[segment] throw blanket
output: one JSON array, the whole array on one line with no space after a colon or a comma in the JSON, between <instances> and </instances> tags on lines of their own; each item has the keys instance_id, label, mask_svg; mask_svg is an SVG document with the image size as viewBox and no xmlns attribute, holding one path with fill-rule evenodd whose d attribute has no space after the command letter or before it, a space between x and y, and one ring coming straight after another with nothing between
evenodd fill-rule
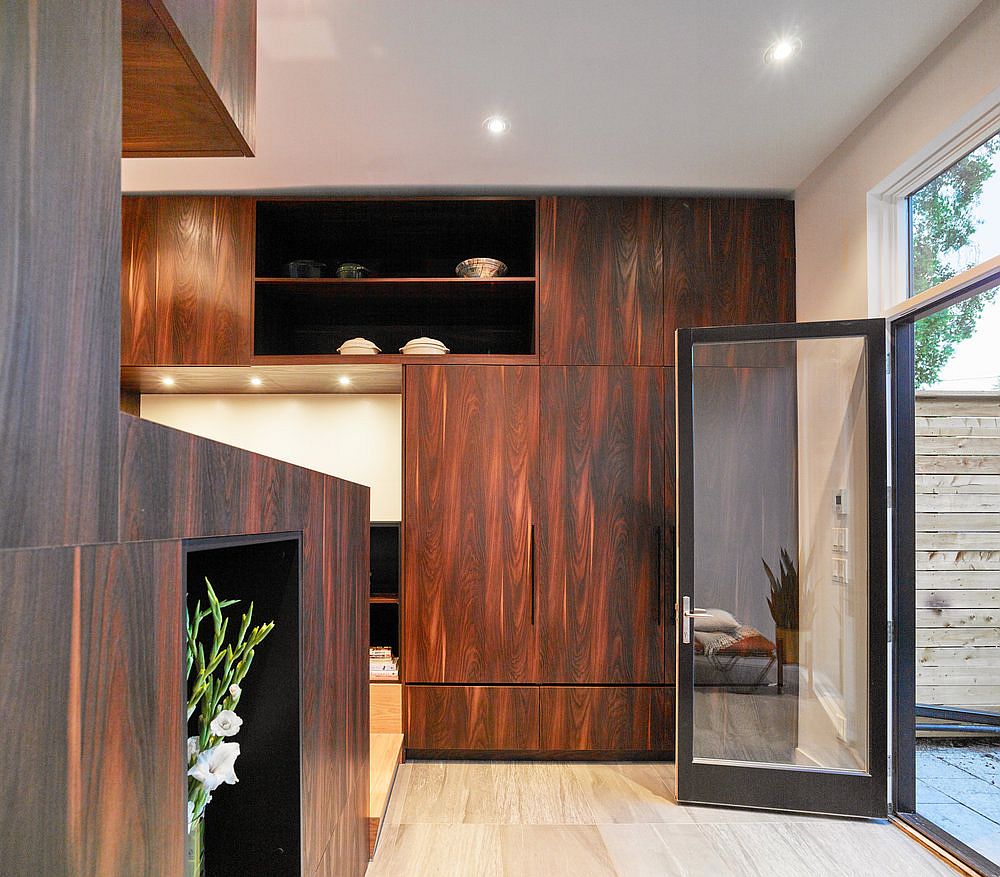
<instances>
[{"instance_id":1,"label":"throw blanket","mask_svg":"<svg viewBox=\"0 0 1000 877\"><path fill-rule=\"evenodd\" d=\"M741 625L732 630L722 631L695 631L695 652L711 657L718 655L733 655L746 657L753 655L771 655L776 647L756 629L747 625Z\"/></svg>"}]
</instances>

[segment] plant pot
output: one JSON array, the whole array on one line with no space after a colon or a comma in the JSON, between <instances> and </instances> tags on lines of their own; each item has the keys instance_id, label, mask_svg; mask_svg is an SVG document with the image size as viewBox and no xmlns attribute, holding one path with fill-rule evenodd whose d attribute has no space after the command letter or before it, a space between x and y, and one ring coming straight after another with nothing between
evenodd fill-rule
<instances>
[{"instance_id":1,"label":"plant pot","mask_svg":"<svg viewBox=\"0 0 1000 877\"><path fill-rule=\"evenodd\" d=\"M193 822L187 836L185 877L205 877L204 832L204 819L200 818Z\"/></svg>"},{"instance_id":2,"label":"plant pot","mask_svg":"<svg viewBox=\"0 0 1000 877\"><path fill-rule=\"evenodd\" d=\"M776 636L777 654L779 662L784 665L799 663L799 629L779 628L776 628Z\"/></svg>"}]
</instances>

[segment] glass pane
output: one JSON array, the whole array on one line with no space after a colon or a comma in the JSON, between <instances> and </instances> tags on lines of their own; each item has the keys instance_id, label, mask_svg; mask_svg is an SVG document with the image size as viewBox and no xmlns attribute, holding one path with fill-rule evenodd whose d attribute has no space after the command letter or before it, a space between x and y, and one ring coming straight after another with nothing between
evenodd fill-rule
<instances>
[{"instance_id":1,"label":"glass pane","mask_svg":"<svg viewBox=\"0 0 1000 877\"><path fill-rule=\"evenodd\" d=\"M993 862L1000 864L1000 633L997 608L1000 604L1000 356L996 355L1000 331L1000 304L993 288L918 320L914 326L915 348L915 589L915 747L916 812Z\"/></svg>"},{"instance_id":2,"label":"glass pane","mask_svg":"<svg viewBox=\"0 0 1000 877\"><path fill-rule=\"evenodd\" d=\"M911 281L910 295L915 295L1000 253L1000 133L941 174L910 197Z\"/></svg>"},{"instance_id":3,"label":"glass pane","mask_svg":"<svg viewBox=\"0 0 1000 877\"><path fill-rule=\"evenodd\" d=\"M694 664L694 760L727 761L774 767L866 772L868 767L868 468L867 377L864 337L700 344L693 351L694 483L694 596L701 616L693 620Z\"/></svg>"}]
</instances>

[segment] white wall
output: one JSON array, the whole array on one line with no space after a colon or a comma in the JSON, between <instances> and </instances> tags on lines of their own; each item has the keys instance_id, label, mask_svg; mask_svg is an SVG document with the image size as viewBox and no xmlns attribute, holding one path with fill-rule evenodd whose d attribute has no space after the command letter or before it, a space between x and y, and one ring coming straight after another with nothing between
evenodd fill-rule
<instances>
[{"instance_id":1,"label":"white wall","mask_svg":"<svg viewBox=\"0 0 1000 877\"><path fill-rule=\"evenodd\" d=\"M867 192L953 124L1000 85L1000 66L996 55L1000 39L1000 0L986 0L795 190L797 266L797 318L801 321L865 317L869 315L867 280Z\"/></svg>"},{"instance_id":2,"label":"white wall","mask_svg":"<svg viewBox=\"0 0 1000 877\"><path fill-rule=\"evenodd\" d=\"M371 487L371 519L375 521L401 521L402 429L401 397L397 395L142 395L140 416L153 421Z\"/></svg>"}]
</instances>

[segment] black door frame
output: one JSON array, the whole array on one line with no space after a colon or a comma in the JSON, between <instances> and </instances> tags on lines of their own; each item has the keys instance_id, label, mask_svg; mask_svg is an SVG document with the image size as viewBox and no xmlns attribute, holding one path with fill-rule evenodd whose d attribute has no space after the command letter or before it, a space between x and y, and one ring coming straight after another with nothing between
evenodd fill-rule
<instances>
[{"instance_id":1,"label":"black door frame","mask_svg":"<svg viewBox=\"0 0 1000 877\"><path fill-rule=\"evenodd\" d=\"M888 815L888 759L887 742L888 710L888 508L880 498L886 495L887 480L886 393L886 333L884 319L680 329L676 336L677 470L677 648L676 758L678 799L698 803L879 818ZM832 338L864 336L868 374L869 506L868 510L869 626L869 770L866 774L814 769L776 768L724 762L693 762L693 645L681 642L683 597L693 598L694 560L692 540L683 536L692 533L694 520L692 374L692 349L695 344Z\"/></svg>"},{"instance_id":2,"label":"black door frame","mask_svg":"<svg viewBox=\"0 0 1000 877\"><path fill-rule=\"evenodd\" d=\"M915 734L918 711L916 700L916 566L915 457L914 324L921 319L1000 284L1000 269L987 272L949 295L934 299L890 320L891 352L891 411L893 508L892 537L892 605L893 619L892 656L893 742L892 807L894 816L928 837L971 868L989 877L1000 877L1000 867L917 812L916 789ZM948 711L952 715L939 717L982 722L989 719L963 711Z\"/></svg>"}]
</instances>

